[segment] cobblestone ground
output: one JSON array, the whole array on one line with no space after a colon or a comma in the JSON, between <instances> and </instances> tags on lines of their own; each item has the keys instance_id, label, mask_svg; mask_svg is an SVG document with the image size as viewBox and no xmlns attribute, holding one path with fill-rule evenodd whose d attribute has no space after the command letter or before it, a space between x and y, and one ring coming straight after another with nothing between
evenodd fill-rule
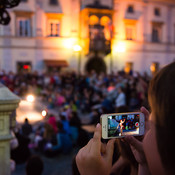
<instances>
[{"instance_id":1,"label":"cobblestone ground","mask_svg":"<svg viewBox=\"0 0 175 175\"><path fill-rule=\"evenodd\" d=\"M41 156L42 159L44 163L44 171L42 175L71 175L72 173L72 161L73 157L77 154L78 150L78 148L74 148L71 153L66 155L64 154L60 154L57 156L53 158L48 158L42 155ZM12 173L12 175L25 175L25 164L19 164L21 165L17 165L16 168L15 172Z\"/></svg>"}]
</instances>

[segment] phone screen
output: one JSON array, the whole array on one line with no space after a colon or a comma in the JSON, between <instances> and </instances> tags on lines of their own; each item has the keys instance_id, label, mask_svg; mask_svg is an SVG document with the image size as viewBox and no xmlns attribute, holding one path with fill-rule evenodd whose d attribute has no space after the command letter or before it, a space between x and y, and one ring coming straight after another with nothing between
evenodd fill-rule
<instances>
[{"instance_id":1,"label":"phone screen","mask_svg":"<svg viewBox=\"0 0 175 175\"><path fill-rule=\"evenodd\" d=\"M113 137L129 135L139 135L139 126L140 114L125 114L123 115L114 115L108 116L108 137Z\"/></svg>"}]
</instances>

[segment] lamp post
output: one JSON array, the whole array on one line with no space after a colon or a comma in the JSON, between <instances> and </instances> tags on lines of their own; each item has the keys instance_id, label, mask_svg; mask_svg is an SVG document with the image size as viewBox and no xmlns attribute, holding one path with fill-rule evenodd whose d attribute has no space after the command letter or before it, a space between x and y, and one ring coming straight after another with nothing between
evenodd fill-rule
<instances>
[{"instance_id":1,"label":"lamp post","mask_svg":"<svg viewBox=\"0 0 175 175\"><path fill-rule=\"evenodd\" d=\"M77 44L78 45L74 45L73 48L74 52L77 52L78 54L78 63L77 66L78 64L77 68L78 76L80 76L81 68L81 53L82 47L81 46Z\"/></svg>"}]
</instances>

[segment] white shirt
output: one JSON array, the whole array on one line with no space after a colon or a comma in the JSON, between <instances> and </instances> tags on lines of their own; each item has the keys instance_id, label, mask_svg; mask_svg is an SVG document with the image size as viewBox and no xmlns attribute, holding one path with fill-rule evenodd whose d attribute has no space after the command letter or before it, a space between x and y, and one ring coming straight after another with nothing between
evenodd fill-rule
<instances>
[{"instance_id":1,"label":"white shirt","mask_svg":"<svg viewBox=\"0 0 175 175\"><path fill-rule=\"evenodd\" d=\"M125 95L122 91L122 93L120 93L116 99L115 104L116 102L116 107L125 106L126 104Z\"/></svg>"}]
</instances>

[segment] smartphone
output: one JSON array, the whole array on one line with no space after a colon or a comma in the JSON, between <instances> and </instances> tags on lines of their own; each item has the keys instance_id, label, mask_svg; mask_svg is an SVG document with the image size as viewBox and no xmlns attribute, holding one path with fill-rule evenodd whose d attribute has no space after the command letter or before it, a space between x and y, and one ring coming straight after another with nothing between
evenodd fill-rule
<instances>
[{"instance_id":1,"label":"smartphone","mask_svg":"<svg viewBox=\"0 0 175 175\"><path fill-rule=\"evenodd\" d=\"M101 116L102 134L102 138L106 139L115 138L121 138L127 135L138 136L144 135L145 129L145 118L144 114L140 112L134 112L136 113L131 112L133 113L120 113L106 114L102 114Z\"/></svg>"}]
</instances>

